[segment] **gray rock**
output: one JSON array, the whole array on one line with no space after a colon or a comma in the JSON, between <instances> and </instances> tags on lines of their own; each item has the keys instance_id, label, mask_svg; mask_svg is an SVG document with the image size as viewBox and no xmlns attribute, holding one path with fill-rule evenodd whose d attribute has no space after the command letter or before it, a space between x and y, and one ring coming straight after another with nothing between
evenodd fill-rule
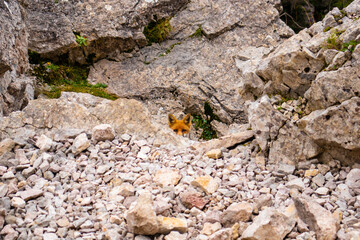
<instances>
[{"instance_id":1,"label":"gray rock","mask_svg":"<svg viewBox=\"0 0 360 240\"><path fill-rule=\"evenodd\" d=\"M256 239L260 240L261 239L282 239L291 231L294 226L296 222L295 218L286 216L286 215L278 211L273 208L266 208L265 210L261 211L259 215L255 218L253 222L250 226L246 228L241 237L241 239L245 240Z\"/></svg>"},{"instance_id":2,"label":"gray rock","mask_svg":"<svg viewBox=\"0 0 360 240\"><path fill-rule=\"evenodd\" d=\"M318 174L314 177L312 178L312 182L316 184L317 186L322 187L324 185L325 181L325 177L320 173Z\"/></svg>"},{"instance_id":3,"label":"gray rock","mask_svg":"<svg viewBox=\"0 0 360 240\"><path fill-rule=\"evenodd\" d=\"M225 228L223 229L222 229L216 232L211 235L210 235L208 239L211 240L231 240L232 238L232 229L230 228Z\"/></svg>"},{"instance_id":4,"label":"gray rock","mask_svg":"<svg viewBox=\"0 0 360 240\"><path fill-rule=\"evenodd\" d=\"M93 56L93 62L103 58L114 58L117 53L131 50L138 46L142 47L146 45L146 40L141 30L152 20L153 16L157 16L160 18L167 18L174 15L181 7L185 5L186 1L179 1L171 3L161 0L159 1L148 1L136 4L130 1L120 5L113 3L101 2L87 3L55 2L47 1L27 6L27 26L29 30L29 48L39 53L44 57L55 59L61 55L65 54L69 56L70 62L74 62L85 63L88 56ZM77 32L87 39L87 45L81 47L77 44L75 35L73 31ZM55 39L50 36L57 36ZM83 47L87 51L82 51ZM43 21L47 19L50 21Z\"/></svg>"},{"instance_id":5,"label":"gray rock","mask_svg":"<svg viewBox=\"0 0 360 240\"><path fill-rule=\"evenodd\" d=\"M301 120L300 126L308 135L312 139L325 149L336 159L340 160L346 164L352 164L355 162L360 162L359 156L360 146L360 136L358 131L354 131L356 123L360 120L359 110L360 98L355 97L349 100L345 101L341 104L342 105L330 107L325 110L321 110L315 111Z\"/></svg>"},{"instance_id":6,"label":"gray rock","mask_svg":"<svg viewBox=\"0 0 360 240\"><path fill-rule=\"evenodd\" d=\"M252 103L247 107L248 115L248 119L251 127L255 134L255 136L259 145L263 151L267 151L269 147L269 143L268 142L277 137L279 129L283 126L286 121L286 119L280 112L275 110L271 104L269 97L266 95L258 100Z\"/></svg>"},{"instance_id":7,"label":"gray rock","mask_svg":"<svg viewBox=\"0 0 360 240\"><path fill-rule=\"evenodd\" d=\"M305 189L305 185L302 179L300 178L296 178L286 183L286 187L288 187L290 189L294 188L298 190L303 191Z\"/></svg>"},{"instance_id":8,"label":"gray rock","mask_svg":"<svg viewBox=\"0 0 360 240\"><path fill-rule=\"evenodd\" d=\"M327 195L329 193L329 189L325 187L320 187L316 189L315 193L319 194L320 195Z\"/></svg>"},{"instance_id":9,"label":"gray rock","mask_svg":"<svg viewBox=\"0 0 360 240\"><path fill-rule=\"evenodd\" d=\"M42 190L38 189L29 189L29 190L18 192L18 193L23 200L27 201L38 197L43 195L45 193Z\"/></svg>"},{"instance_id":10,"label":"gray rock","mask_svg":"<svg viewBox=\"0 0 360 240\"><path fill-rule=\"evenodd\" d=\"M187 235L186 233L182 234L176 231L171 231L170 233L165 236L164 240L185 240L187 239ZM141 240L140 238L139 240Z\"/></svg>"},{"instance_id":11,"label":"gray rock","mask_svg":"<svg viewBox=\"0 0 360 240\"><path fill-rule=\"evenodd\" d=\"M320 147L310 138L298 129L296 126L289 122L288 122L278 131L277 139L273 142L269 151L269 163L283 163L291 165L295 165L297 162L312 158L318 155L321 151Z\"/></svg>"},{"instance_id":12,"label":"gray rock","mask_svg":"<svg viewBox=\"0 0 360 240\"><path fill-rule=\"evenodd\" d=\"M242 203L234 203L229 206L221 215L220 220L221 218L221 222L224 227L230 227L234 224L240 221L245 222L249 220L251 215L253 211L253 205L249 203L244 202Z\"/></svg>"},{"instance_id":13,"label":"gray rock","mask_svg":"<svg viewBox=\"0 0 360 240\"><path fill-rule=\"evenodd\" d=\"M348 187L353 190L356 190L359 195L360 189L360 169L358 168L353 168L348 174L345 182Z\"/></svg>"},{"instance_id":14,"label":"gray rock","mask_svg":"<svg viewBox=\"0 0 360 240\"><path fill-rule=\"evenodd\" d=\"M1 28L0 47L1 51L0 62L0 116L11 114L10 112L23 109L30 100L34 98L34 80L35 79L23 76L29 67L28 58L28 41L27 39L28 35L24 20L25 16L22 4L18 2L11 1L2 4L0 11L0 25L4 27Z\"/></svg>"},{"instance_id":15,"label":"gray rock","mask_svg":"<svg viewBox=\"0 0 360 240\"><path fill-rule=\"evenodd\" d=\"M317 239L336 239L336 234L339 228L339 224L337 220L333 217L331 213L322 207L317 203L311 199L299 197L294 197L293 199L300 219L308 225L310 230L315 231Z\"/></svg>"},{"instance_id":16,"label":"gray rock","mask_svg":"<svg viewBox=\"0 0 360 240\"><path fill-rule=\"evenodd\" d=\"M341 103L357 95L355 93L360 91L360 85L354 76L354 72L360 71L360 65L355 67L343 67L335 71L325 71L318 74L315 81L304 95L307 100L308 98L308 105L309 109L313 111L320 109L324 109L333 105L337 103Z\"/></svg>"},{"instance_id":17,"label":"gray rock","mask_svg":"<svg viewBox=\"0 0 360 240\"><path fill-rule=\"evenodd\" d=\"M53 142L50 138L43 134L44 135L42 135L38 138L36 142L36 146L42 151L48 151L52 146Z\"/></svg>"},{"instance_id":18,"label":"gray rock","mask_svg":"<svg viewBox=\"0 0 360 240\"><path fill-rule=\"evenodd\" d=\"M0 142L0 156L1 156L6 153L10 152L15 146L15 142L11 139L9 138L7 138L5 139Z\"/></svg>"},{"instance_id":19,"label":"gray rock","mask_svg":"<svg viewBox=\"0 0 360 240\"><path fill-rule=\"evenodd\" d=\"M115 134L114 130L111 125L107 124L96 125L92 130L92 138L97 141L104 141L109 140L111 141L115 138Z\"/></svg>"},{"instance_id":20,"label":"gray rock","mask_svg":"<svg viewBox=\"0 0 360 240\"><path fill-rule=\"evenodd\" d=\"M57 235L54 233L44 233L43 238L45 239L54 240L59 239Z\"/></svg>"},{"instance_id":21,"label":"gray rock","mask_svg":"<svg viewBox=\"0 0 360 240\"><path fill-rule=\"evenodd\" d=\"M322 69L324 65L324 60L320 56L318 57L310 51L306 45L310 40L311 38L310 34L305 31L302 31L295 35L283 43L265 59L260 63L256 72L259 76L268 81L267 85L265 87L265 92L269 94L276 94L280 92L285 94L289 92L294 96L299 95L303 95L308 88L310 88L312 80L314 80L316 76Z\"/></svg>"},{"instance_id":22,"label":"gray rock","mask_svg":"<svg viewBox=\"0 0 360 240\"><path fill-rule=\"evenodd\" d=\"M87 149L90 145L90 142L85 133L81 133L83 134L78 135L74 140L72 147L72 152L76 155Z\"/></svg>"},{"instance_id":23,"label":"gray rock","mask_svg":"<svg viewBox=\"0 0 360 240\"><path fill-rule=\"evenodd\" d=\"M8 185L3 183L4 184L0 184L0 196L1 198L6 196L6 195L8 191Z\"/></svg>"},{"instance_id":24,"label":"gray rock","mask_svg":"<svg viewBox=\"0 0 360 240\"><path fill-rule=\"evenodd\" d=\"M136 234L148 235L152 235L158 232L159 226L157 221L155 212L153 207L152 196L150 192L145 192L140 194L135 204L132 204L130 208L125 215L126 220L130 231Z\"/></svg>"},{"instance_id":25,"label":"gray rock","mask_svg":"<svg viewBox=\"0 0 360 240\"><path fill-rule=\"evenodd\" d=\"M15 207L16 208L24 208L26 204L26 202L21 198L17 197L13 197L11 200L11 206Z\"/></svg>"}]
</instances>

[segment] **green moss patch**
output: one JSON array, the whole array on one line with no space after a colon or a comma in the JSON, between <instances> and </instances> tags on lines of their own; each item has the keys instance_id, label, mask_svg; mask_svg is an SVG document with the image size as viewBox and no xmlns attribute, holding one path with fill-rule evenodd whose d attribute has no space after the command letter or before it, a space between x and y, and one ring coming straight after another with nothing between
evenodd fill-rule
<instances>
[{"instance_id":1,"label":"green moss patch","mask_svg":"<svg viewBox=\"0 0 360 240\"><path fill-rule=\"evenodd\" d=\"M199 138L200 139L209 140L217 137L216 131L212 128L211 123L214 119L219 121L219 117L214 113L209 103L205 101L204 108L205 118L203 118L199 115L191 115L193 116L192 123L195 129L197 130L202 129L202 132Z\"/></svg>"},{"instance_id":2,"label":"green moss patch","mask_svg":"<svg viewBox=\"0 0 360 240\"><path fill-rule=\"evenodd\" d=\"M339 37L344 31L334 31L329 37L324 45L325 48L330 49L335 49L339 51L344 51L348 50L352 52L354 51L356 46L359 44L360 44L360 41L356 41L352 40L344 43Z\"/></svg>"},{"instance_id":3,"label":"green moss patch","mask_svg":"<svg viewBox=\"0 0 360 240\"><path fill-rule=\"evenodd\" d=\"M170 23L170 19L159 19L161 20L150 22L144 29L143 33L145 36L150 46L153 43L159 43L165 40L172 29Z\"/></svg>"},{"instance_id":4,"label":"green moss patch","mask_svg":"<svg viewBox=\"0 0 360 240\"><path fill-rule=\"evenodd\" d=\"M201 26L200 25L198 29L196 29L196 31L188 37L192 38L195 37L200 38L205 35L204 34L204 33Z\"/></svg>"},{"instance_id":5,"label":"green moss patch","mask_svg":"<svg viewBox=\"0 0 360 240\"><path fill-rule=\"evenodd\" d=\"M46 84L50 86L51 90L43 90L40 92L50 98L56 98L60 97L62 91L76 92L87 93L100 97L112 100L119 98L114 94L110 94L105 88L108 86L99 83L94 85L88 83L87 79L89 71L89 66L77 65L73 65L75 66L64 64L58 65L53 63L49 61L45 62L34 53L29 55L31 60L33 58L34 62L30 63L36 64L32 71L32 73L37 79L40 83Z\"/></svg>"}]
</instances>

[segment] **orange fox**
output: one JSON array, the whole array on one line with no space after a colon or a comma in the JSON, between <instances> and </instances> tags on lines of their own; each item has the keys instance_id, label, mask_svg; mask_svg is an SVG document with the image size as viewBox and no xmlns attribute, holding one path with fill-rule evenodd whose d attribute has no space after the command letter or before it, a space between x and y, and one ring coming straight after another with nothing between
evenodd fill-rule
<instances>
[{"instance_id":1,"label":"orange fox","mask_svg":"<svg viewBox=\"0 0 360 240\"><path fill-rule=\"evenodd\" d=\"M172 114L169 114L168 117L169 123L169 127L178 135L184 136L185 135L190 133L191 125L191 116L192 115L188 114L181 120L177 120Z\"/></svg>"}]
</instances>

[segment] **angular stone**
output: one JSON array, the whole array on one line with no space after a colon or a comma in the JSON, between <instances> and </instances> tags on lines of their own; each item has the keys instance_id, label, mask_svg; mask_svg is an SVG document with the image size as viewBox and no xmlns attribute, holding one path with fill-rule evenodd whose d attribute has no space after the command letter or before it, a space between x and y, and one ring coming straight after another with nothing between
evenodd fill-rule
<instances>
[{"instance_id":1,"label":"angular stone","mask_svg":"<svg viewBox=\"0 0 360 240\"><path fill-rule=\"evenodd\" d=\"M150 192L142 192L139 196L135 204L132 204L129 210L125 214L126 219L129 231L137 234L148 235L152 235L158 232L159 226L154 209L152 200L152 196Z\"/></svg>"},{"instance_id":2,"label":"angular stone","mask_svg":"<svg viewBox=\"0 0 360 240\"><path fill-rule=\"evenodd\" d=\"M164 240L187 240L188 238L187 239L187 235L186 233L182 234L176 231L173 231L171 232L167 235L165 236Z\"/></svg>"},{"instance_id":3,"label":"angular stone","mask_svg":"<svg viewBox=\"0 0 360 240\"><path fill-rule=\"evenodd\" d=\"M115 137L115 132L111 125L109 124L102 124L95 126L92 130L92 138L96 141L105 141L107 140L112 141Z\"/></svg>"},{"instance_id":4,"label":"angular stone","mask_svg":"<svg viewBox=\"0 0 360 240\"><path fill-rule=\"evenodd\" d=\"M0 182L0 196L1 198L5 197L8 191L8 184L7 184Z\"/></svg>"},{"instance_id":5,"label":"angular stone","mask_svg":"<svg viewBox=\"0 0 360 240\"><path fill-rule=\"evenodd\" d=\"M308 169L310 170L306 170L304 174L305 177L313 177L319 174L319 170L317 169Z\"/></svg>"},{"instance_id":6,"label":"angular stone","mask_svg":"<svg viewBox=\"0 0 360 240\"><path fill-rule=\"evenodd\" d=\"M247 131L239 132L235 134L229 135L215 139L210 140L205 142L198 143L190 147L192 148L199 151L200 152L206 152L211 150L212 149L219 149L223 147L227 148L246 141L247 140L253 137L254 135L253 131Z\"/></svg>"},{"instance_id":7,"label":"angular stone","mask_svg":"<svg viewBox=\"0 0 360 240\"><path fill-rule=\"evenodd\" d=\"M324 185L325 181L325 177L320 173L318 174L314 177L312 178L312 182L316 184L316 185L320 187Z\"/></svg>"},{"instance_id":8,"label":"angular stone","mask_svg":"<svg viewBox=\"0 0 360 240\"><path fill-rule=\"evenodd\" d=\"M269 147L268 143L271 139L275 139L278 134L279 129L283 126L286 121L286 119L280 112L275 110L272 105L268 96L266 95L256 101L249 104L247 108L249 114L248 119L251 127L255 134L255 137L260 147L263 151L267 151Z\"/></svg>"},{"instance_id":9,"label":"angular stone","mask_svg":"<svg viewBox=\"0 0 360 240\"><path fill-rule=\"evenodd\" d=\"M118 186L116 186L112 189L111 190L109 194L109 199L112 200L118 200L116 199L120 196L124 197L133 196L135 191L133 186L129 183L125 182Z\"/></svg>"},{"instance_id":10,"label":"angular stone","mask_svg":"<svg viewBox=\"0 0 360 240\"><path fill-rule=\"evenodd\" d=\"M17 197L13 197L11 200L11 206L15 207L16 208L24 208L26 204L26 202L21 198Z\"/></svg>"},{"instance_id":11,"label":"angular stone","mask_svg":"<svg viewBox=\"0 0 360 240\"><path fill-rule=\"evenodd\" d=\"M67 217L65 216L61 218L56 221L56 224L60 227L67 227L71 224L70 223Z\"/></svg>"},{"instance_id":12,"label":"angular stone","mask_svg":"<svg viewBox=\"0 0 360 240\"><path fill-rule=\"evenodd\" d=\"M198 208L199 209L203 209L205 205L209 202L209 199L204 199L206 198L202 197L200 193L196 192L187 191L180 194L180 199L182 204L186 207L190 209L194 207Z\"/></svg>"},{"instance_id":13,"label":"angular stone","mask_svg":"<svg viewBox=\"0 0 360 240\"><path fill-rule=\"evenodd\" d=\"M200 187L205 193L210 194L215 193L218 188L218 184L211 176L207 175L205 176L199 177L197 178L193 181L190 183L194 186Z\"/></svg>"},{"instance_id":14,"label":"angular stone","mask_svg":"<svg viewBox=\"0 0 360 240\"><path fill-rule=\"evenodd\" d=\"M53 143L53 142L50 138L43 134L43 135L40 136L37 140L35 145L42 151L47 151L52 147Z\"/></svg>"},{"instance_id":15,"label":"angular stone","mask_svg":"<svg viewBox=\"0 0 360 240\"><path fill-rule=\"evenodd\" d=\"M320 195L328 195L329 191L329 189L325 187L318 187L320 188L316 189L315 193L319 194Z\"/></svg>"},{"instance_id":16,"label":"angular stone","mask_svg":"<svg viewBox=\"0 0 360 240\"><path fill-rule=\"evenodd\" d=\"M299 125L309 137L319 144L327 152L335 159L339 160L345 164L351 165L356 162L360 163L360 132L356 130L358 126L356 125L360 120L359 108L360 102L360 97L354 97L345 101L344 101L339 105L328 107L327 109L314 111L302 119ZM334 90L336 94L338 93L337 89L346 89L346 87L342 86L335 89ZM353 89L349 85L348 89Z\"/></svg>"},{"instance_id":17,"label":"angular stone","mask_svg":"<svg viewBox=\"0 0 360 240\"><path fill-rule=\"evenodd\" d=\"M38 197L43 195L45 193L42 190L38 189L29 189L29 190L18 192L18 193L23 200L27 201Z\"/></svg>"},{"instance_id":18,"label":"angular stone","mask_svg":"<svg viewBox=\"0 0 360 240\"><path fill-rule=\"evenodd\" d=\"M308 106L311 111L321 109L325 109L329 107L338 103L342 103L347 100L357 95L355 93L360 91L360 85L354 73L360 71L360 66L356 66L354 67L343 67L335 71L322 71L317 75L315 80L311 86L304 95L307 100L308 98ZM343 131L343 129L332 129L332 131ZM343 122L338 122L338 124L342 124L345 128L346 126ZM348 136L337 136L341 138ZM319 133L323 134L323 131L320 131Z\"/></svg>"},{"instance_id":19,"label":"angular stone","mask_svg":"<svg viewBox=\"0 0 360 240\"><path fill-rule=\"evenodd\" d=\"M54 233L44 233L43 236L44 239L53 240L55 240L59 239L57 235Z\"/></svg>"},{"instance_id":20,"label":"angular stone","mask_svg":"<svg viewBox=\"0 0 360 240\"><path fill-rule=\"evenodd\" d=\"M336 239L336 234L339 228L339 224L336 219L332 216L331 212L326 210L317 203L309 198L297 197L293 197L294 202L299 216L302 221L308 225L310 230L316 232L317 239L322 240L327 240Z\"/></svg>"},{"instance_id":21,"label":"angular stone","mask_svg":"<svg viewBox=\"0 0 360 240\"><path fill-rule=\"evenodd\" d=\"M203 228L200 233L208 236L221 229L221 224L219 222L213 223L205 222Z\"/></svg>"},{"instance_id":22,"label":"angular stone","mask_svg":"<svg viewBox=\"0 0 360 240\"><path fill-rule=\"evenodd\" d=\"M291 188L289 189L294 188L298 190L303 191L305 189L305 185L302 179L300 178L296 178L286 183L286 187Z\"/></svg>"},{"instance_id":23,"label":"angular stone","mask_svg":"<svg viewBox=\"0 0 360 240\"><path fill-rule=\"evenodd\" d=\"M181 233L183 233L187 232L188 227L187 222L186 220L172 217L168 217L158 216L157 219L159 227L158 233L161 233L166 234L172 231L177 231Z\"/></svg>"},{"instance_id":24,"label":"angular stone","mask_svg":"<svg viewBox=\"0 0 360 240\"><path fill-rule=\"evenodd\" d=\"M72 152L76 155L87 149L90 145L90 142L85 133L81 133L83 134L78 135L74 140L72 147Z\"/></svg>"},{"instance_id":25,"label":"angular stone","mask_svg":"<svg viewBox=\"0 0 360 240\"><path fill-rule=\"evenodd\" d=\"M226 227L230 227L237 222L241 221L244 222L250 221L249 220L253 211L253 207L252 204L245 202L241 203L232 203L221 215L221 221L222 225Z\"/></svg>"},{"instance_id":26,"label":"angular stone","mask_svg":"<svg viewBox=\"0 0 360 240\"><path fill-rule=\"evenodd\" d=\"M1 156L6 153L11 151L14 148L16 143L11 139L9 138L7 138L3 140L0 143L0 156Z\"/></svg>"},{"instance_id":27,"label":"angular stone","mask_svg":"<svg viewBox=\"0 0 360 240\"><path fill-rule=\"evenodd\" d=\"M353 168L355 169L351 169L351 170L348 174L345 182L347 186L351 189L355 190L356 188L360 193L360 169L358 168Z\"/></svg>"},{"instance_id":28,"label":"angular stone","mask_svg":"<svg viewBox=\"0 0 360 240\"><path fill-rule=\"evenodd\" d=\"M181 175L178 169L169 169L165 168L167 169L161 169L157 171L153 179L156 182L161 186L167 186L171 185L173 186L177 185L182 176Z\"/></svg>"},{"instance_id":29,"label":"angular stone","mask_svg":"<svg viewBox=\"0 0 360 240\"><path fill-rule=\"evenodd\" d=\"M276 239L280 240L284 238L292 229L296 223L296 219L288 216L280 212L275 209L270 207L260 212L260 214L254 219L252 224L243 232L241 239L246 240L251 240Z\"/></svg>"},{"instance_id":30,"label":"angular stone","mask_svg":"<svg viewBox=\"0 0 360 240\"><path fill-rule=\"evenodd\" d=\"M221 157L222 156L222 152L221 149L213 149L207 152L206 153L207 157L214 159L217 159Z\"/></svg>"},{"instance_id":31,"label":"angular stone","mask_svg":"<svg viewBox=\"0 0 360 240\"><path fill-rule=\"evenodd\" d=\"M259 76L267 82L265 89L265 93L270 94L284 93L285 94L290 92L294 95L302 96L311 85L316 76L323 68L325 62L322 56L315 56L306 44L308 44L311 39L311 35L306 31L302 31L286 40L273 51L265 58L263 58L256 72ZM319 49L313 51L317 52Z\"/></svg>"},{"instance_id":32,"label":"angular stone","mask_svg":"<svg viewBox=\"0 0 360 240\"><path fill-rule=\"evenodd\" d=\"M222 229L216 232L211 235L210 235L208 239L211 240L231 240L232 238L233 233L231 228L225 228L223 229Z\"/></svg>"},{"instance_id":33,"label":"angular stone","mask_svg":"<svg viewBox=\"0 0 360 240\"><path fill-rule=\"evenodd\" d=\"M7 172L3 174L2 178L5 179L11 179L15 178L15 176L13 172L11 171L7 171Z\"/></svg>"},{"instance_id":34,"label":"angular stone","mask_svg":"<svg viewBox=\"0 0 360 240\"><path fill-rule=\"evenodd\" d=\"M137 155L137 158L146 159L148 159L148 154L151 150L152 149L148 146L142 146L140 150Z\"/></svg>"},{"instance_id":35,"label":"angular stone","mask_svg":"<svg viewBox=\"0 0 360 240\"><path fill-rule=\"evenodd\" d=\"M318 145L310 138L306 135L301 132L295 125L288 121L282 128L280 128L276 139L272 143L269 153L269 163L272 164L283 163L291 165L297 164L297 162L306 160L314 157L318 155L321 151Z\"/></svg>"}]
</instances>

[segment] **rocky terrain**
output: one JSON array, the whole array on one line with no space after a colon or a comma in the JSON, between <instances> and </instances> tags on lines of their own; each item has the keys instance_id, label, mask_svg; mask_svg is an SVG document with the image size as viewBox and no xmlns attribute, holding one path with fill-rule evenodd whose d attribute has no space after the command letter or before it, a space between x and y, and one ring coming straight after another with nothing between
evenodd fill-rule
<instances>
[{"instance_id":1,"label":"rocky terrain","mask_svg":"<svg viewBox=\"0 0 360 240\"><path fill-rule=\"evenodd\" d=\"M111 1L0 1L0 163L0 239L159 239L169 240L196 239L200 240L245 239L360 239L360 68L360 1L356 0L342 10L334 8L322 20L296 34L280 19L281 1L237 1L227 0L171 1L167 0ZM88 80L92 84L106 84L108 91L120 97L113 101L83 93L63 92L59 99L49 99L34 93L41 83L29 74L36 63L29 63L29 55L35 54L47 61L71 64L90 64ZM176 136L167 126L167 114L172 113L177 117L187 113L205 118L212 113L211 126L220 138L207 141L199 141L194 130L191 139ZM165 19L171 27L164 41L149 45L143 29ZM86 37L87 44L81 45L77 40Z\"/></svg>"}]
</instances>

